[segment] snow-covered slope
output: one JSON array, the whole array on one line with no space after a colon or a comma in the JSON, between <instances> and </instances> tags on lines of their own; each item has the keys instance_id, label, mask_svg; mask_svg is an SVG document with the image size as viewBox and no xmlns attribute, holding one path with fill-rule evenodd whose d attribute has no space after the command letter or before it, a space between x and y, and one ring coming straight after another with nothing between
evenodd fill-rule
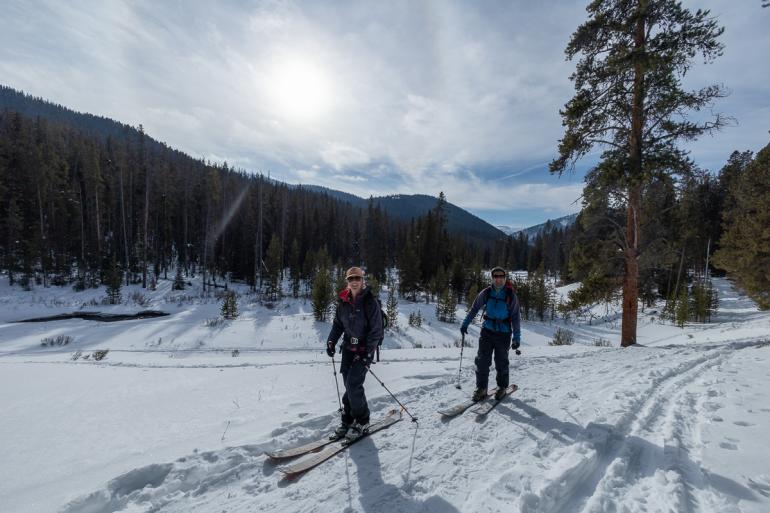
<instances>
[{"instance_id":1,"label":"snow-covered slope","mask_svg":"<svg viewBox=\"0 0 770 513\"><path fill-rule=\"evenodd\" d=\"M217 301L180 297L161 284L147 306L172 312L169 317L112 323L74 320L29 324L10 323L10 319L69 311L103 292L64 293L0 289L4 310L0 333L0 504L8 512L242 512L263 511L468 512L731 511L764 512L770 510L770 452L764 440L770 420L770 316L719 280L722 309L715 323L674 328L649 309L640 319L640 346L628 349L593 347L596 338L616 341L620 323L615 312L601 310L589 324L524 322L522 356L512 356L512 378L522 388L482 420L469 412L451 420L442 419L435 411L472 393L474 347L465 349L460 391L455 388L459 361L458 326L432 322L391 337L374 371L420 421L405 420L362 441L293 482L285 482L263 451L304 443L331 429L336 421L337 398L330 361L321 349L329 324L313 322L309 304L287 300L270 309L240 297L241 318L221 325L204 325L219 312ZM366 386L374 418L396 404L371 377ZM553 348L546 344L558 325L575 331L577 344ZM401 325L413 307L432 320L434 305L399 304ZM68 346L41 347L40 338L58 335L74 337ZM111 350L101 362L91 357L95 349ZM127 304L116 308L134 312L138 305Z\"/></svg>"}]
</instances>

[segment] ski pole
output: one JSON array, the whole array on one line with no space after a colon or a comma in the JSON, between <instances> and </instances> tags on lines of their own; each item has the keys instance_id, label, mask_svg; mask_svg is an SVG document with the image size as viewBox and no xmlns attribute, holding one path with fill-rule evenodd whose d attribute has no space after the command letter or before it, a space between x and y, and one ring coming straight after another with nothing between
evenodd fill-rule
<instances>
[{"instance_id":1,"label":"ski pole","mask_svg":"<svg viewBox=\"0 0 770 513\"><path fill-rule=\"evenodd\" d=\"M372 375L385 389L390 395L401 407L411 418L412 422L416 422L418 421L417 417L412 416L410 412L407 409L395 396L377 376L373 372L370 368L367 367L368 372L372 374Z\"/></svg>"},{"instance_id":2,"label":"ski pole","mask_svg":"<svg viewBox=\"0 0 770 513\"><path fill-rule=\"evenodd\" d=\"M460 381L461 379L461 374L462 362L464 347L465 333L462 333L461 345L461 349L460 364L458 371L458 381L456 387L457 389L461 389Z\"/></svg>"},{"instance_id":3,"label":"ski pole","mask_svg":"<svg viewBox=\"0 0 770 513\"><path fill-rule=\"evenodd\" d=\"M342 402L341 404L340 394L337 376L336 366L334 360L334 356L332 356L331 361L333 368L334 375L337 392L338 398L339 407L338 412L342 412L343 411Z\"/></svg>"}]
</instances>

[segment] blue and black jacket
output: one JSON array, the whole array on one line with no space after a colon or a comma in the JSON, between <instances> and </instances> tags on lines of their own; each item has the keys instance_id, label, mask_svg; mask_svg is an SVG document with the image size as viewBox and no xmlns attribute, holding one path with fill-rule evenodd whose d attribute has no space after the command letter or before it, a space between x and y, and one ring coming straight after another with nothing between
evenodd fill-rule
<instances>
[{"instance_id":1,"label":"blue and black jacket","mask_svg":"<svg viewBox=\"0 0 770 513\"><path fill-rule=\"evenodd\" d=\"M514 341L519 342L521 338L519 304L518 298L511 282L507 281L501 289L496 291L492 285L480 292L476 298L462 325L467 328L480 310L484 308L484 319L483 328L497 332L512 333Z\"/></svg>"}]
</instances>

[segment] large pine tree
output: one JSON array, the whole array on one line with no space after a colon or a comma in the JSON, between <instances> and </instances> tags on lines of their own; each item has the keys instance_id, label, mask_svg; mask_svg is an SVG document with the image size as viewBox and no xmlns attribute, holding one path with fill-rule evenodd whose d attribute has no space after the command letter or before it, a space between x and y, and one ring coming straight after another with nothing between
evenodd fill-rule
<instances>
[{"instance_id":1,"label":"large pine tree","mask_svg":"<svg viewBox=\"0 0 770 513\"><path fill-rule=\"evenodd\" d=\"M613 188L619 205L625 210L625 227L619 229L624 260L621 346L636 344L636 335L639 286L640 228L644 216L655 212L643 212L643 192L654 177L688 172L691 166L686 154L676 146L676 141L690 139L723 126L724 120L720 115L703 122L690 121L685 116L687 111L702 109L724 94L720 86L710 86L694 91L686 91L681 83L697 54L709 62L721 53L722 46L718 39L723 31L707 11L690 12L674 0L594 0L586 7L590 18L575 31L566 49L567 59L581 55L572 77L577 92L561 112L566 132L559 145L559 155L550 165L550 171L560 174L569 169L596 146L603 148L601 161L595 170L601 182Z\"/></svg>"}]
</instances>

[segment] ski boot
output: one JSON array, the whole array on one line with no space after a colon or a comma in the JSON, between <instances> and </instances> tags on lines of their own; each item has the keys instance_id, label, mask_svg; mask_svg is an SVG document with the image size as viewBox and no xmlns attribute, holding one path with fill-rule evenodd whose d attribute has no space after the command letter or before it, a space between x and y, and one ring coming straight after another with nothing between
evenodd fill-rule
<instances>
[{"instance_id":1,"label":"ski boot","mask_svg":"<svg viewBox=\"0 0 770 513\"><path fill-rule=\"evenodd\" d=\"M479 402L485 399L487 395L487 392L485 388L477 388L474 392L472 397L472 401L477 402Z\"/></svg>"},{"instance_id":2,"label":"ski boot","mask_svg":"<svg viewBox=\"0 0 770 513\"><path fill-rule=\"evenodd\" d=\"M346 437L350 428L349 424L342 422L329 437L330 440L334 441L342 439Z\"/></svg>"},{"instance_id":3,"label":"ski boot","mask_svg":"<svg viewBox=\"0 0 770 513\"><path fill-rule=\"evenodd\" d=\"M370 424L368 422L363 424L356 421L350 427L345 436L345 440L342 442L347 445L352 443L358 439L366 435L368 432Z\"/></svg>"},{"instance_id":4,"label":"ski boot","mask_svg":"<svg viewBox=\"0 0 770 513\"><path fill-rule=\"evenodd\" d=\"M503 397L505 397L507 390L507 386L503 386L505 387L499 387L496 391L494 396L495 400L499 401L503 399Z\"/></svg>"}]
</instances>

